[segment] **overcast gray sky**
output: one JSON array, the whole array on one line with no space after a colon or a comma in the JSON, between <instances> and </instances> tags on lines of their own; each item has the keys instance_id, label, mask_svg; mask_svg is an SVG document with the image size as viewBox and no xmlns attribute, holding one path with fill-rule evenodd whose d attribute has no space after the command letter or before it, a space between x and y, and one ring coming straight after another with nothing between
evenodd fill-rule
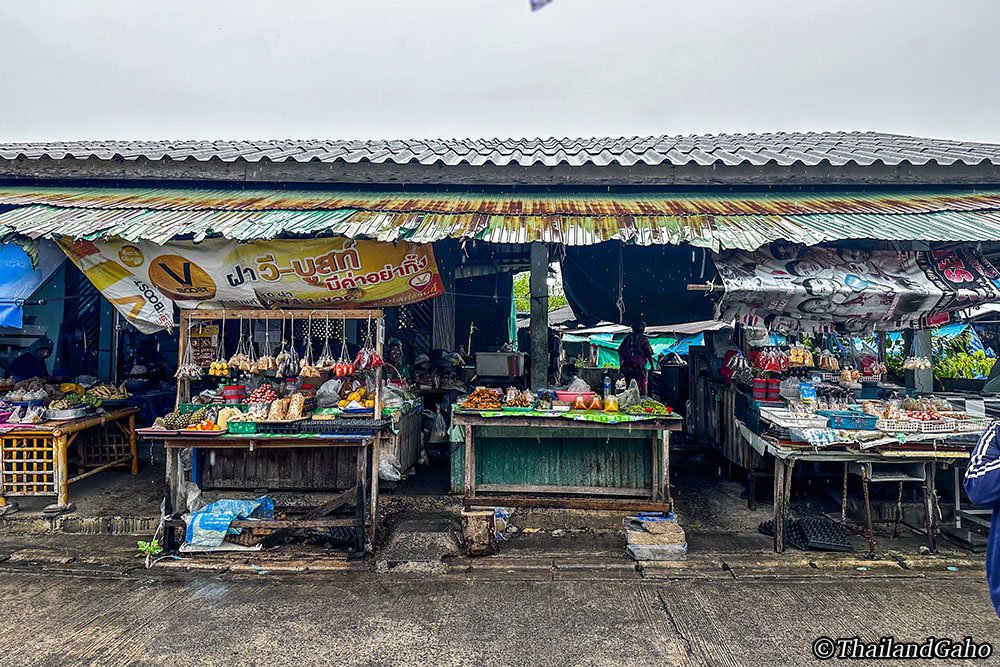
<instances>
[{"instance_id":1,"label":"overcast gray sky","mask_svg":"<svg viewBox=\"0 0 1000 667\"><path fill-rule=\"evenodd\" d=\"M0 140L196 138L332 138L637 135L721 132L864 129L970 140L1000 141L1000 3L995 0L839 0L828 2L793 0L559 0L532 14L528 0L187 1L92 0L43 2L0 0L2 99L0 106Z\"/></svg>"}]
</instances>

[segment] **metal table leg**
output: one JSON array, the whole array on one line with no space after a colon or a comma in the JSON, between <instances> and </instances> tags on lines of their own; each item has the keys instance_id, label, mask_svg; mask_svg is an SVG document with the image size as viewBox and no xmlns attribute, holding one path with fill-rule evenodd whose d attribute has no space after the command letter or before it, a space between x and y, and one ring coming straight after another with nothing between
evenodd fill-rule
<instances>
[{"instance_id":1,"label":"metal table leg","mask_svg":"<svg viewBox=\"0 0 1000 667\"><path fill-rule=\"evenodd\" d=\"M861 467L861 473L865 505L867 536L869 543L869 557L874 557L875 551L875 542L873 532L873 527L870 500L869 480L865 468Z\"/></svg>"},{"instance_id":2,"label":"metal table leg","mask_svg":"<svg viewBox=\"0 0 1000 667\"><path fill-rule=\"evenodd\" d=\"M925 467L925 482L923 487L925 511L925 527L927 532L928 544L931 553L936 553L936 531L938 527L937 514L936 491L936 466L934 462L924 463Z\"/></svg>"}]
</instances>

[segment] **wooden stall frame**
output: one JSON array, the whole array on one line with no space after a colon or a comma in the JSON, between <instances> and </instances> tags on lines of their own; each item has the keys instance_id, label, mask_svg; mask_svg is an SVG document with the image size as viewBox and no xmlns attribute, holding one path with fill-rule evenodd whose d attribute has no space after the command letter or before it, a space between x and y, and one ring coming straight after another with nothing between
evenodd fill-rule
<instances>
[{"instance_id":1,"label":"wooden stall frame","mask_svg":"<svg viewBox=\"0 0 1000 667\"><path fill-rule=\"evenodd\" d=\"M367 515L371 518L367 526L367 538L374 549L378 509L378 481L379 451L383 437L379 433L374 438L346 439L332 437L316 438L282 438L249 436L238 439L229 436L223 440L212 438L201 439L187 436L180 440L174 439L167 445L166 506L168 520L173 512L173 495L180 481L176 477L176 470L172 470L172 451L186 447L212 449L217 448L246 448L249 452L257 448L304 447L358 447L358 467L356 484L359 494L363 494L365 485L369 487ZM339 309L333 308L295 309L238 309L181 310L178 343L178 364L183 364L192 322L235 319L262 320L308 319L318 314L323 318L375 322L375 350L379 357L384 359L384 322L382 309ZM382 412L382 383L383 371L380 365L375 370L375 390L373 419L380 419ZM178 379L175 408L190 397L190 380ZM344 520L315 519L327 525L343 525ZM371 480L366 482L363 467L367 462L371 467ZM358 534L364 534L365 508L361 506L362 526ZM168 521L168 544L173 545L172 527ZM267 522L257 522L257 526L264 527ZM224 345L220 332L219 344ZM365 454L366 449L370 450L370 455Z\"/></svg>"},{"instance_id":2,"label":"wooden stall frame","mask_svg":"<svg viewBox=\"0 0 1000 667\"><path fill-rule=\"evenodd\" d=\"M52 483L41 482L36 486L45 488L54 487L48 492L11 492L4 488L2 475L0 477L0 505L6 505L8 496L56 496L56 503L60 508L69 506L68 491L69 485L114 467L127 467L133 476L138 474L138 462L135 426L135 415L139 412L138 408L130 407L116 410L103 414L85 417L60 424L49 429L19 429L3 435L6 437L28 437L51 438L53 451ZM69 476L67 450L75 442L79 435L90 428L108 426L119 429L128 440L128 454L111 461L106 461L73 477Z\"/></svg>"},{"instance_id":3,"label":"wooden stall frame","mask_svg":"<svg viewBox=\"0 0 1000 667\"><path fill-rule=\"evenodd\" d=\"M465 462L464 503L466 507L497 506L528 507L558 507L570 509L601 509L631 511L667 511L673 508L669 484L669 433L683 429L681 419L630 422L614 425L599 422L571 421L561 417L544 418L494 417L487 418L473 412L455 412L454 425L465 426ZM617 429L645 431L651 434L651 489L617 488L600 488L556 485L478 484L476 478L476 445L475 428L481 426L536 426L543 429L548 426L575 427L583 429ZM525 495L485 496L479 493L546 494L624 496L628 498L576 498L532 497Z\"/></svg>"}]
</instances>

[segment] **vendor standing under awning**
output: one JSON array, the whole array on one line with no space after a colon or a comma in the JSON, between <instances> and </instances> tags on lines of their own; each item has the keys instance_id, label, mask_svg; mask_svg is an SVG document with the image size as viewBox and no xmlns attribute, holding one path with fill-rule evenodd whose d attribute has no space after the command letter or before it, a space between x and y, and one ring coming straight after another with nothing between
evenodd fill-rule
<instances>
[{"instance_id":1,"label":"vendor standing under awning","mask_svg":"<svg viewBox=\"0 0 1000 667\"><path fill-rule=\"evenodd\" d=\"M20 380L36 377L48 377L49 373L45 361L51 354L54 348L53 341L45 336L34 341L28 351L17 357L10 365L9 372L15 379Z\"/></svg>"},{"instance_id":2,"label":"vendor standing under awning","mask_svg":"<svg viewBox=\"0 0 1000 667\"><path fill-rule=\"evenodd\" d=\"M632 332L624 337L619 347L620 367L627 383L635 380L642 395L648 395L647 384L648 373L647 364L651 364L654 358L654 353L650 344L644 333L646 326L645 322L640 320L632 324Z\"/></svg>"}]
</instances>

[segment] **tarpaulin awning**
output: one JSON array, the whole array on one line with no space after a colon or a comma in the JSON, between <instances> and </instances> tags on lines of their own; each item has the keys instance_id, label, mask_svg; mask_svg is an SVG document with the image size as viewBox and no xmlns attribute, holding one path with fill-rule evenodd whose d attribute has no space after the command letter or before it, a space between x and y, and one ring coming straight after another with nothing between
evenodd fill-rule
<instances>
[{"instance_id":1,"label":"tarpaulin awning","mask_svg":"<svg viewBox=\"0 0 1000 667\"><path fill-rule=\"evenodd\" d=\"M61 250L49 240L25 245L14 243L0 244L0 327L21 328L23 324L23 302L48 280L64 261L65 257Z\"/></svg>"},{"instance_id":2,"label":"tarpaulin awning","mask_svg":"<svg viewBox=\"0 0 1000 667\"><path fill-rule=\"evenodd\" d=\"M849 332L898 329L908 326L931 326L948 322L949 313L1000 300L1000 273L972 245L926 252L870 251L847 248L805 248L772 246L755 252L731 251L714 259L725 290L716 310L718 319L734 319L748 325L766 325L773 331L835 328Z\"/></svg>"},{"instance_id":3,"label":"tarpaulin awning","mask_svg":"<svg viewBox=\"0 0 1000 667\"><path fill-rule=\"evenodd\" d=\"M615 240L637 245L689 244L714 250L753 249L782 238L810 245L846 239L916 240L945 242L1000 240L1000 190L838 191L687 193L667 189L613 192L554 190L542 192L463 190L440 191L398 190L126 188L20 187L0 187L0 206L15 207L0 216L0 231L36 238L62 235L86 239L117 237L130 241L164 242L180 237L198 240L214 235L242 241L286 236L334 235L389 241L433 242L446 238L472 238L494 243L524 244L534 240L580 247Z\"/></svg>"}]
</instances>

